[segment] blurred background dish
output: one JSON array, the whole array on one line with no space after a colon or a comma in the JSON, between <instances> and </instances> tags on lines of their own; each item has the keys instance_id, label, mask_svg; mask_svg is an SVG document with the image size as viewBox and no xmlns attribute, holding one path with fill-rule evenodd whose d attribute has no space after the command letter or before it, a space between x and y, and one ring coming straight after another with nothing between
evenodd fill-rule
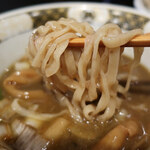
<instances>
[{"instance_id":1,"label":"blurred background dish","mask_svg":"<svg viewBox=\"0 0 150 150\"><path fill-rule=\"evenodd\" d=\"M145 12L150 14L150 0L134 0L134 4L135 8L142 12Z\"/></svg>"}]
</instances>

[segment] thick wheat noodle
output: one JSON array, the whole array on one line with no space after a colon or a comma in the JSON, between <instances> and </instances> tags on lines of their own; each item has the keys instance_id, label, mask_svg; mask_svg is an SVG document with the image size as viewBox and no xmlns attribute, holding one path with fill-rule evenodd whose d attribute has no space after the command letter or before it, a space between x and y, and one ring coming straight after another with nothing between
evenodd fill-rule
<instances>
[{"instance_id":1,"label":"thick wheat noodle","mask_svg":"<svg viewBox=\"0 0 150 150\"><path fill-rule=\"evenodd\" d=\"M69 101L67 97L61 94L59 91L55 90L54 91L55 93L57 98L61 101L59 102L64 105L65 104L68 108L73 118L79 121L81 121L82 120L80 114L80 112L75 110L72 105Z\"/></svg>"},{"instance_id":2,"label":"thick wheat noodle","mask_svg":"<svg viewBox=\"0 0 150 150\"><path fill-rule=\"evenodd\" d=\"M53 42L53 43L48 50L44 59L42 63L42 68L43 74L45 69L46 69L46 65L48 62L48 60L50 65L51 61L51 58L52 60L51 56L54 51L54 55L55 54L54 50L56 49L58 51L59 50L59 46L60 46L60 49L63 45L65 46L68 46L66 45L70 42L68 40L68 43L67 41L67 39L77 37L72 33L68 33L66 34L61 36L54 41ZM66 41L65 42L67 42L67 43L65 43L62 45L59 45L59 44L64 41L65 39ZM49 76L51 75L47 73L47 76ZM65 50L67 48L65 47L64 47Z\"/></svg>"},{"instance_id":3,"label":"thick wheat noodle","mask_svg":"<svg viewBox=\"0 0 150 150\"><path fill-rule=\"evenodd\" d=\"M79 33L83 36L85 36L94 32L94 31L91 26L87 23L83 23L75 22L74 20L70 19L60 19L58 22L63 25L69 26L71 29L77 33Z\"/></svg>"},{"instance_id":4,"label":"thick wheat noodle","mask_svg":"<svg viewBox=\"0 0 150 150\"><path fill-rule=\"evenodd\" d=\"M32 51L29 51L29 49L27 49L27 53L31 60L35 55L36 54L36 50L34 40L32 36L31 36L29 40L29 45L32 49Z\"/></svg>"},{"instance_id":5,"label":"thick wheat noodle","mask_svg":"<svg viewBox=\"0 0 150 150\"><path fill-rule=\"evenodd\" d=\"M72 19L65 19L63 18L57 21L50 21L45 24L45 26L40 27L36 30L35 30L30 39L28 49L28 54L32 62L32 66L40 70L42 73L46 86L49 90L53 90L55 94L58 99L64 99L64 102L68 108L72 117L80 121L85 117L86 119L91 120L96 119L100 121L105 121L109 119L114 115L116 110L120 107L121 99L117 95L117 93L124 94L129 88L132 72L139 62L142 54L142 50L140 49L134 48L134 59L130 66L128 64L129 70L126 87L124 87L119 84L117 78L118 74L118 70L121 66L120 65L122 54L124 49L119 47L127 42L136 35L143 33L140 29L134 30L124 33L122 33L120 28L114 24L107 24L100 28L95 32L92 28L88 23L80 23ZM81 36L85 38L85 44L83 49L79 48L67 48L70 39ZM104 48L99 48L100 41L102 41L106 47ZM71 96L67 97L68 93L71 93Z\"/></svg>"},{"instance_id":6,"label":"thick wheat noodle","mask_svg":"<svg viewBox=\"0 0 150 150\"><path fill-rule=\"evenodd\" d=\"M60 66L60 57L67 47L69 42L68 38L69 39L77 37L73 34L71 33L67 33L69 34L66 34L60 38L64 41L57 45L57 46L53 55L53 59L54 59L51 64L50 62L48 63L46 62L48 66L48 68L46 70L46 76L48 77L56 73L58 70ZM50 55L46 57L48 58L52 57L50 56ZM50 73L53 71L55 70L55 71L54 73ZM53 64L53 68L52 66Z\"/></svg>"},{"instance_id":7,"label":"thick wheat noodle","mask_svg":"<svg viewBox=\"0 0 150 150\"><path fill-rule=\"evenodd\" d=\"M100 100L99 100L96 108L94 112L92 113L96 114L104 110L105 110L105 109L107 106L110 100L110 93L108 85L108 82L106 77L104 73L103 72L102 70L100 74L101 75L101 79L102 89L103 90Z\"/></svg>"},{"instance_id":8,"label":"thick wheat noodle","mask_svg":"<svg viewBox=\"0 0 150 150\"><path fill-rule=\"evenodd\" d=\"M46 79L44 80L48 82L48 88L54 89L52 88L56 89L55 88L59 90L64 93L67 92L68 88L63 82L61 82L57 76L58 75L53 75L52 78L51 78L47 81ZM49 84L52 83L53 87L50 87Z\"/></svg>"},{"instance_id":9,"label":"thick wheat noodle","mask_svg":"<svg viewBox=\"0 0 150 150\"><path fill-rule=\"evenodd\" d=\"M50 76L54 74L59 70L60 66L60 58L62 54L66 48L68 44L69 41L67 40L68 41L64 41L59 44L58 45L55 52L54 53L54 58L52 58L53 60L51 64L51 61L45 63L44 65L45 67L47 63L48 68L47 66L46 68L44 67L42 69L44 73L44 69L45 71L46 76Z\"/></svg>"},{"instance_id":10,"label":"thick wheat noodle","mask_svg":"<svg viewBox=\"0 0 150 150\"><path fill-rule=\"evenodd\" d=\"M115 30L119 32L117 33L121 32L117 25L112 24L108 24L99 29L98 30L95 34L95 39L93 45L94 43L93 54L92 59L91 74L91 87L89 91L90 99L95 99L97 97L96 86L96 81L98 74L99 71L98 71L100 62L98 62L99 60L99 55L98 51L99 47L99 42L108 34L109 37L109 34L107 33L113 34L110 32L114 32L112 31ZM118 68L113 69L115 70Z\"/></svg>"},{"instance_id":11,"label":"thick wheat noodle","mask_svg":"<svg viewBox=\"0 0 150 150\"><path fill-rule=\"evenodd\" d=\"M107 72L107 68L105 64L109 63L108 62L107 63L108 59L109 54L108 56L109 53L109 49L105 47L105 48L102 49L101 47L101 51L104 53L102 55L101 58L100 62L101 60L100 65L100 66L104 72L105 74ZM103 51L104 51L105 52L103 52Z\"/></svg>"},{"instance_id":12,"label":"thick wheat noodle","mask_svg":"<svg viewBox=\"0 0 150 150\"><path fill-rule=\"evenodd\" d=\"M47 35L46 36L43 43L41 45L37 50L37 53L35 58L33 62L33 66L38 67L41 65L41 62L44 57L45 59L45 55L48 49L48 48L45 47L50 43L50 42L54 40L54 38L56 38L65 33L69 31L69 28L66 28L62 30L55 33L50 33Z\"/></svg>"},{"instance_id":13,"label":"thick wheat noodle","mask_svg":"<svg viewBox=\"0 0 150 150\"><path fill-rule=\"evenodd\" d=\"M77 72L76 64L74 56L72 51L70 50L66 50L64 53L64 58L66 59L64 59L67 71L68 75L72 78L74 78L76 76Z\"/></svg>"},{"instance_id":14,"label":"thick wheat noodle","mask_svg":"<svg viewBox=\"0 0 150 150\"><path fill-rule=\"evenodd\" d=\"M62 81L63 84L70 88L75 89L78 87L78 82L70 78L66 75L63 75L59 72L61 71L57 72L56 76L57 76L60 81Z\"/></svg>"},{"instance_id":15,"label":"thick wheat noodle","mask_svg":"<svg viewBox=\"0 0 150 150\"><path fill-rule=\"evenodd\" d=\"M119 63L120 59L119 61L120 53L120 48L115 48L115 50L114 48L112 52L110 52L109 56L110 54L110 58L108 64L108 70L106 74L107 80L109 84L109 89L110 87L111 86L115 84L118 72L118 70L113 68L118 68L119 67Z\"/></svg>"},{"instance_id":16,"label":"thick wheat noodle","mask_svg":"<svg viewBox=\"0 0 150 150\"><path fill-rule=\"evenodd\" d=\"M143 52L143 48L139 48L137 47L135 48L134 49L134 59L132 63L130 68L128 77L125 89L124 88L124 92L127 92L130 86L131 79L132 75L133 69L139 64L141 56Z\"/></svg>"},{"instance_id":17,"label":"thick wheat noodle","mask_svg":"<svg viewBox=\"0 0 150 150\"><path fill-rule=\"evenodd\" d=\"M28 70L19 71L12 74L4 80L4 84L3 82L4 87L8 93L14 97L22 98L27 99L45 99L49 96L44 91L39 89L35 90L31 90L27 91L19 89L18 85L19 86L23 86L30 85L43 81L42 80L41 76L32 69L26 69Z\"/></svg>"},{"instance_id":18,"label":"thick wheat noodle","mask_svg":"<svg viewBox=\"0 0 150 150\"><path fill-rule=\"evenodd\" d=\"M135 29L137 30L133 30L126 32L128 33L120 34L119 36L113 37L103 37L102 42L103 40L104 45L109 48L115 48L119 46L123 45L129 41L129 39L131 39L135 36L139 34L141 34L141 29Z\"/></svg>"},{"instance_id":19,"label":"thick wheat noodle","mask_svg":"<svg viewBox=\"0 0 150 150\"><path fill-rule=\"evenodd\" d=\"M79 60L78 66L79 82L80 85L76 89L73 96L72 101L73 105L76 107L78 107L78 104L82 97L85 90L87 73L86 72L87 66L90 60L92 53L92 44L93 40L89 41L89 37L87 37L86 41L87 41L84 48L87 50L85 52L84 50Z\"/></svg>"},{"instance_id":20,"label":"thick wheat noodle","mask_svg":"<svg viewBox=\"0 0 150 150\"><path fill-rule=\"evenodd\" d=\"M78 72L80 78L80 82L84 84L85 84L86 80L87 72L86 73L87 67L87 66L91 58L92 53L92 49L93 37L89 36L86 38L86 39L84 47L85 50L86 48L86 51L83 51L83 52L79 61L78 66L78 70L79 74Z\"/></svg>"},{"instance_id":21,"label":"thick wheat noodle","mask_svg":"<svg viewBox=\"0 0 150 150\"><path fill-rule=\"evenodd\" d=\"M21 116L28 117L42 121L47 121L55 117L57 117L63 115L64 113L68 113L66 112L68 111L64 110L61 112L53 114L45 113L40 113L33 111L30 110L23 107L19 104L19 99L14 99L14 100L11 105L11 106L14 112L15 112L21 115Z\"/></svg>"}]
</instances>

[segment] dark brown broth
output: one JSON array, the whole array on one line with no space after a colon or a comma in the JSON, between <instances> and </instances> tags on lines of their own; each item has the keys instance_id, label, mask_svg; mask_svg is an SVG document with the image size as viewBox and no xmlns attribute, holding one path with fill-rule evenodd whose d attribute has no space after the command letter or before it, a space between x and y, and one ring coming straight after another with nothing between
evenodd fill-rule
<instances>
[{"instance_id":1,"label":"dark brown broth","mask_svg":"<svg viewBox=\"0 0 150 150\"><path fill-rule=\"evenodd\" d=\"M62 137L55 141L51 140L53 139L48 139L50 142L50 149L73 150L89 150L105 135L113 128L118 124L122 123L122 120L117 119L118 112L111 120L104 123L95 122L93 123L87 123L86 121L82 123L77 122L72 119L69 115L65 115L64 118L66 118L70 123L66 130L65 131ZM144 94L137 92L132 93L130 91L126 96L122 103L120 110L125 109L128 113L128 115L125 120L132 119L136 120L140 125L140 130L138 135L132 138L128 138L122 147L122 148L127 149L137 149L138 143L140 149L145 149L150 146L150 117L149 119L150 113L150 93L148 94ZM26 100L21 102L21 105L27 108L35 103L40 104L40 106L37 111L39 112L50 113L54 113L58 112L63 109L64 109L58 102L53 94L46 91L44 87L43 83L38 83L28 88L28 86L24 89L28 90L33 89L44 89L47 93L49 96L48 102L47 100L45 104L45 102L33 101ZM141 80L145 80L150 81L150 76L149 72L143 67L141 66L134 72L138 77L139 81ZM7 93L3 87L3 80L8 76L14 71L13 67L11 67L10 71L9 71L2 76L0 80L0 88L1 88L3 92L3 96L7 98L12 102L14 98ZM45 122L42 126L37 132L42 135L46 130L53 122L56 119L53 119L50 121ZM81 137L71 132L74 130L79 133L80 133ZM24 117L16 116L16 118L18 118L24 121ZM139 144L142 140L145 141L141 145ZM141 105L142 105L146 108L144 110ZM140 110L136 108L141 107ZM91 138L86 138L88 136Z\"/></svg>"}]
</instances>

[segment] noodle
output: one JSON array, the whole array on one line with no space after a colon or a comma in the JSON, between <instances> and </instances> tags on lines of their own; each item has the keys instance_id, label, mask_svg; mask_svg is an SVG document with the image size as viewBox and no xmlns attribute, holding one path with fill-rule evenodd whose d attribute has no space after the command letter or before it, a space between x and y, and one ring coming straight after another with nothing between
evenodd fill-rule
<instances>
[{"instance_id":1,"label":"noodle","mask_svg":"<svg viewBox=\"0 0 150 150\"><path fill-rule=\"evenodd\" d=\"M16 97L26 99L44 99L48 98L47 94L42 90L32 90L28 91L19 89L19 87L17 86L21 85L19 86L31 85L36 83L41 82L42 79L41 76L32 69L28 69L26 70L18 71L14 73L10 76L5 79L3 84L7 92L14 97Z\"/></svg>"},{"instance_id":2,"label":"noodle","mask_svg":"<svg viewBox=\"0 0 150 150\"><path fill-rule=\"evenodd\" d=\"M18 99L14 99L14 101L13 101L11 106L13 110L13 111L21 115L21 116L28 117L39 120L43 121L47 121L54 118L55 117L56 117L60 116L68 111L65 110L59 113L54 114L40 113L26 109L20 106L18 102L20 101Z\"/></svg>"},{"instance_id":3,"label":"noodle","mask_svg":"<svg viewBox=\"0 0 150 150\"><path fill-rule=\"evenodd\" d=\"M123 45L136 35L143 33L140 29L133 30L125 33L122 33L120 28L114 24L107 24L100 28L95 32L88 23L80 23L72 19L63 19L63 18L57 21L51 21L47 22L44 26L39 27L35 32L30 38L28 49L28 54L31 59L33 67L37 68L41 71L47 88L53 91L57 97L65 99L64 103L68 108L71 114L71 116L80 121L82 121L84 117L89 120L95 119L99 121L105 121L111 118L119 107L121 102L121 98L117 97L118 93L123 94L128 91L131 80L131 75L134 69L139 62L142 54L142 50L138 48L134 48L134 59L129 68L127 83L125 87L121 86L118 82L117 77L120 65L121 57L124 49L119 47ZM69 40L81 36L86 38L84 48L68 48ZM100 41L104 42L105 48L99 48Z\"/></svg>"}]
</instances>

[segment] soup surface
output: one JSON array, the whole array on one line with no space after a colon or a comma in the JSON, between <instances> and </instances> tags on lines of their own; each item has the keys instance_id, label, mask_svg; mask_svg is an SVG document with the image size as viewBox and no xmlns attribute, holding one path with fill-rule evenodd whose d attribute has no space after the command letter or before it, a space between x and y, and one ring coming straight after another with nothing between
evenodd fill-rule
<instances>
[{"instance_id":1,"label":"soup surface","mask_svg":"<svg viewBox=\"0 0 150 150\"><path fill-rule=\"evenodd\" d=\"M129 91L123 98L122 103L120 108L113 118L105 122L96 122L98 121L91 122L86 120L79 122L72 118L63 103L58 103L58 99L51 90L47 90L40 74L30 66L30 64L26 58L23 58L8 69L4 73L1 77L0 82L0 139L2 143L6 143L10 148L19 150L32 149L40 149L55 150L59 149L63 150L81 150L108 149L146 149L150 148L150 118L149 120L150 112L150 89L148 89L148 84L150 84L150 74L144 67L140 66L134 71L134 78L136 82L132 83ZM30 96L30 92L35 92L36 96L31 98ZM15 97L15 93L20 93L20 97ZM124 61L128 61L128 58L124 57ZM119 81L123 84L124 84L124 81Z\"/></svg>"}]
</instances>

